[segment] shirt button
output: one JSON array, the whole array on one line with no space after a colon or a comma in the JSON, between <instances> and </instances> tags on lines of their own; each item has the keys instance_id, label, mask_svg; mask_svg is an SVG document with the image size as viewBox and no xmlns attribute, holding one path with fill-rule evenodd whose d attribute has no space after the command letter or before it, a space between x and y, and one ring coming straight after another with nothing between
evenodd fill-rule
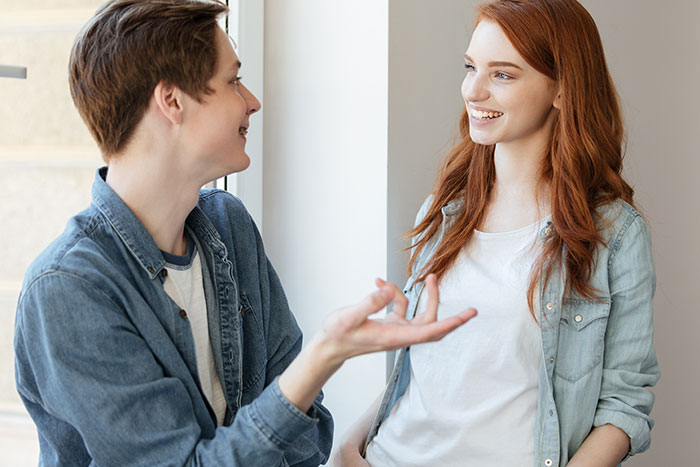
<instances>
[{"instance_id":1,"label":"shirt button","mask_svg":"<svg viewBox=\"0 0 700 467\"><path fill-rule=\"evenodd\" d=\"M544 465L548 467L552 466L553 463L551 459L550 460L549 458L545 460Z\"/></svg>"},{"instance_id":2,"label":"shirt button","mask_svg":"<svg viewBox=\"0 0 700 467\"><path fill-rule=\"evenodd\" d=\"M168 276L168 274L167 269L163 269L161 272L161 276L164 278Z\"/></svg>"},{"instance_id":3,"label":"shirt button","mask_svg":"<svg viewBox=\"0 0 700 467\"><path fill-rule=\"evenodd\" d=\"M554 308L554 304L550 302L547 302L545 306L547 310L551 310L550 311Z\"/></svg>"},{"instance_id":4,"label":"shirt button","mask_svg":"<svg viewBox=\"0 0 700 467\"><path fill-rule=\"evenodd\" d=\"M552 355L549 359L550 363L553 363L555 359Z\"/></svg>"},{"instance_id":5,"label":"shirt button","mask_svg":"<svg viewBox=\"0 0 700 467\"><path fill-rule=\"evenodd\" d=\"M188 318L187 317L187 312L183 309L181 309L180 312L180 316L184 319Z\"/></svg>"},{"instance_id":6,"label":"shirt button","mask_svg":"<svg viewBox=\"0 0 700 467\"><path fill-rule=\"evenodd\" d=\"M575 322L580 323L582 320L583 319L581 315L580 314L576 314L578 315L575 315L574 320Z\"/></svg>"},{"instance_id":7,"label":"shirt button","mask_svg":"<svg viewBox=\"0 0 700 467\"><path fill-rule=\"evenodd\" d=\"M552 231L552 228L551 227L547 227L544 232L545 236L547 236L551 235Z\"/></svg>"},{"instance_id":8,"label":"shirt button","mask_svg":"<svg viewBox=\"0 0 700 467\"><path fill-rule=\"evenodd\" d=\"M550 409L549 411L549 415L552 416L553 416L553 410Z\"/></svg>"}]
</instances>

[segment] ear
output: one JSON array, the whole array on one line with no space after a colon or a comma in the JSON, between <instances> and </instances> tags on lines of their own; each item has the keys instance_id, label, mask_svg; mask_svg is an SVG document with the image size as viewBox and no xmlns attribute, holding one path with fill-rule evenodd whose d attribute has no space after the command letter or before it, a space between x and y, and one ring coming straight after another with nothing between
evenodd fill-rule
<instances>
[{"instance_id":1,"label":"ear","mask_svg":"<svg viewBox=\"0 0 700 467\"><path fill-rule=\"evenodd\" d=\"M157 108L162 116L174 124L179 124L182 122L183 106L183 93L179 88L174 85L161 81L156 86L153 92L153 98Z\"/></svg>"},{"instance_id":2,"label":"ear","mask_svg":"<svg viewBox=\"0 0 700 467\"><path fill-rule=\"evenodd\" d=\"M553 107L557 109L557 110L561 110L562 97L561 94L559 87L557 87L557 93L555 98L553 102Z\"/></svg>"}]
</instances>

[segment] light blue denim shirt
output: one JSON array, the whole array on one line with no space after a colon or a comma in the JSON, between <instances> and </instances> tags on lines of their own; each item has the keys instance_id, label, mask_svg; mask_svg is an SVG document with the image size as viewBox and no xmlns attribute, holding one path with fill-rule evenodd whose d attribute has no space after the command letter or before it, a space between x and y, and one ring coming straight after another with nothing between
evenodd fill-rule
<instances>
[{"instance_id":1,"label":"light blue denim shirt","mask_svg":"<svg viewBox=\"0 0 700 467\"><path fill-rule=\"evenodd\" d=\"M593 427L611 424L623 430L630 438L630 456L649 448L653 420L649 417L655 397L648 387L654 386L660 375L653 343L652 298L656 287L649 230L641 215L624 201L617 201L599 208L599 230L605 243L597 248L590 284L599 291L599 299L591 303L574 293L562 301L565 279L562 268L557 268L545 287L541 282L538 309L543 355L540 369L537 412L534 435L535 467L564 466L578 449ZM398 353L379 411L370 430L365 447L377 433L381 424L389 415L391 408L405 392L410 380L410 348L405 348ZM462 201L452 201L442 208L443 220L440 231L420 255L404 290L409 300L406 316L413 317L424 283L414 283L417 272L430 260L442 238L462 208ZM550 221L540 232L540 241L545 242L552 235L554 227ZM432 194L419 211L416 224L422 219L432 203Z\"/></svg>"},{"instance_id":2,"label":"light blue denim shirt","mask_svg":"<svg viewBox=\"0 0 700 467\"><path fill-rule=\"evenodd\" d=\"M280 281L264 253L262 239L240 200L220 190L202 190L198 204L186 220L186 227L202 258L210 337L218 374L229 406L224 426L217 428L214 413L202 393L198 378L194 343L187 314L172 301L163 289L165 259L144 226L105 182L106 169L101 169L94 179L92 205L70 220L64 233L41 254L27 272L18 304L15 333L16 377L18 391L38 429L41 451L40 466L98 465L103 466L315 466L327 460L332 440L332 420L319 395L309 412L303 414L281 394L276 378L300 351L303 337L290 311Z\"/></svg>"}]
</instances>

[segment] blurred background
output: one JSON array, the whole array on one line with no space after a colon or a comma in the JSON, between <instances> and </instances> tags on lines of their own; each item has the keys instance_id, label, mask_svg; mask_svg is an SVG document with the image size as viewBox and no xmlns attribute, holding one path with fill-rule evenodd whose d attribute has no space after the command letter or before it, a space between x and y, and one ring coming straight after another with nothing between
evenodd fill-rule
<instances>
[{"instance_id":1,"label":"blurred background","mask_svg":"<svg viewBox=\"0 0 700 467\"><path fill-rule=\"evenodd\" d=\"M69 52L77 32L102 1L93 0L3 0L0 4L0 64L28 67L27 79L0 78L0 221L0 239L3 260L0 265L0 464L7 467L38 465L38 442L33 424L26 414L15 389L12 343L15 307L25 269L44 247L61 232L70 216L86 207L90 201L90 189L95 169L101 162L100 153L73 106L68 88L67 69Z\"/></svg>"}]
</instances>

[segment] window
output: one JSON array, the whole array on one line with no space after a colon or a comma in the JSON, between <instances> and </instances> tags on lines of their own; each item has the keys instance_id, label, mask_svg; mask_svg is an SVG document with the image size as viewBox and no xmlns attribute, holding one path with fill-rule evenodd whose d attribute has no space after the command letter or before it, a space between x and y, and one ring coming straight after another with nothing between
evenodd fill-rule
<instances>
[{"instance_id":1,"label":"window","mask_svg":"<svg viewBox=\"0 0 700 467\"><path fill-rule=\"evenodd\" d=\"M0 264L0 455L3 465L21 466L37 466L39 450L35 427L25 410L15 390L13 351L14 317L24 272L38 254L61 233L70 217L88 206L95 169L103 164L99 151L73 105L68 87L67 70L70 50L79 29L105 0L3 0L0 6L0 65L27 67L26 79L0 77L0 162L0 190L2 194L0 232L3 260ZM246 61L260 64L254 87L259 96L262 90L262 29L260 29L256 60ZM242 0L231 2L232 15L228 22L233 24L234 38L238 39L237 11L244 6L263 2ZM262 23L262 5L249 7ZM242 184L238 181L228 180L229 190ZM260 135L254 144L259 149L262 145ZM4 68L1 72L14 72L16 69ZM246 63L248 70L253 71L256 67ZM262 119L257 124L262 135ZM223 179L218 185L223 189Z\"/></svg>"},{"instance_id":2,"label":"window","mask_svg":"<svg viewBox=\"0 0 700 467\"><path fill-rule=\"evenodd\" d=\"M67 69L70 48L79 29L103 0L47 0L28 2L21 0L3 0L0 10L0 64L27 67L27 79L0 78L0 179L2 193L0 233L3 243L3 260L0 264L0 439L0 454L6 464L15 466L38 465L38 443L35 429L17 395L14 382L13 343L14 313L24 271L41 250L62 231L68 218L88 205L94 169L101 163L100 153L73 106L68 88Z\"/></svg>"}]
</instances>

